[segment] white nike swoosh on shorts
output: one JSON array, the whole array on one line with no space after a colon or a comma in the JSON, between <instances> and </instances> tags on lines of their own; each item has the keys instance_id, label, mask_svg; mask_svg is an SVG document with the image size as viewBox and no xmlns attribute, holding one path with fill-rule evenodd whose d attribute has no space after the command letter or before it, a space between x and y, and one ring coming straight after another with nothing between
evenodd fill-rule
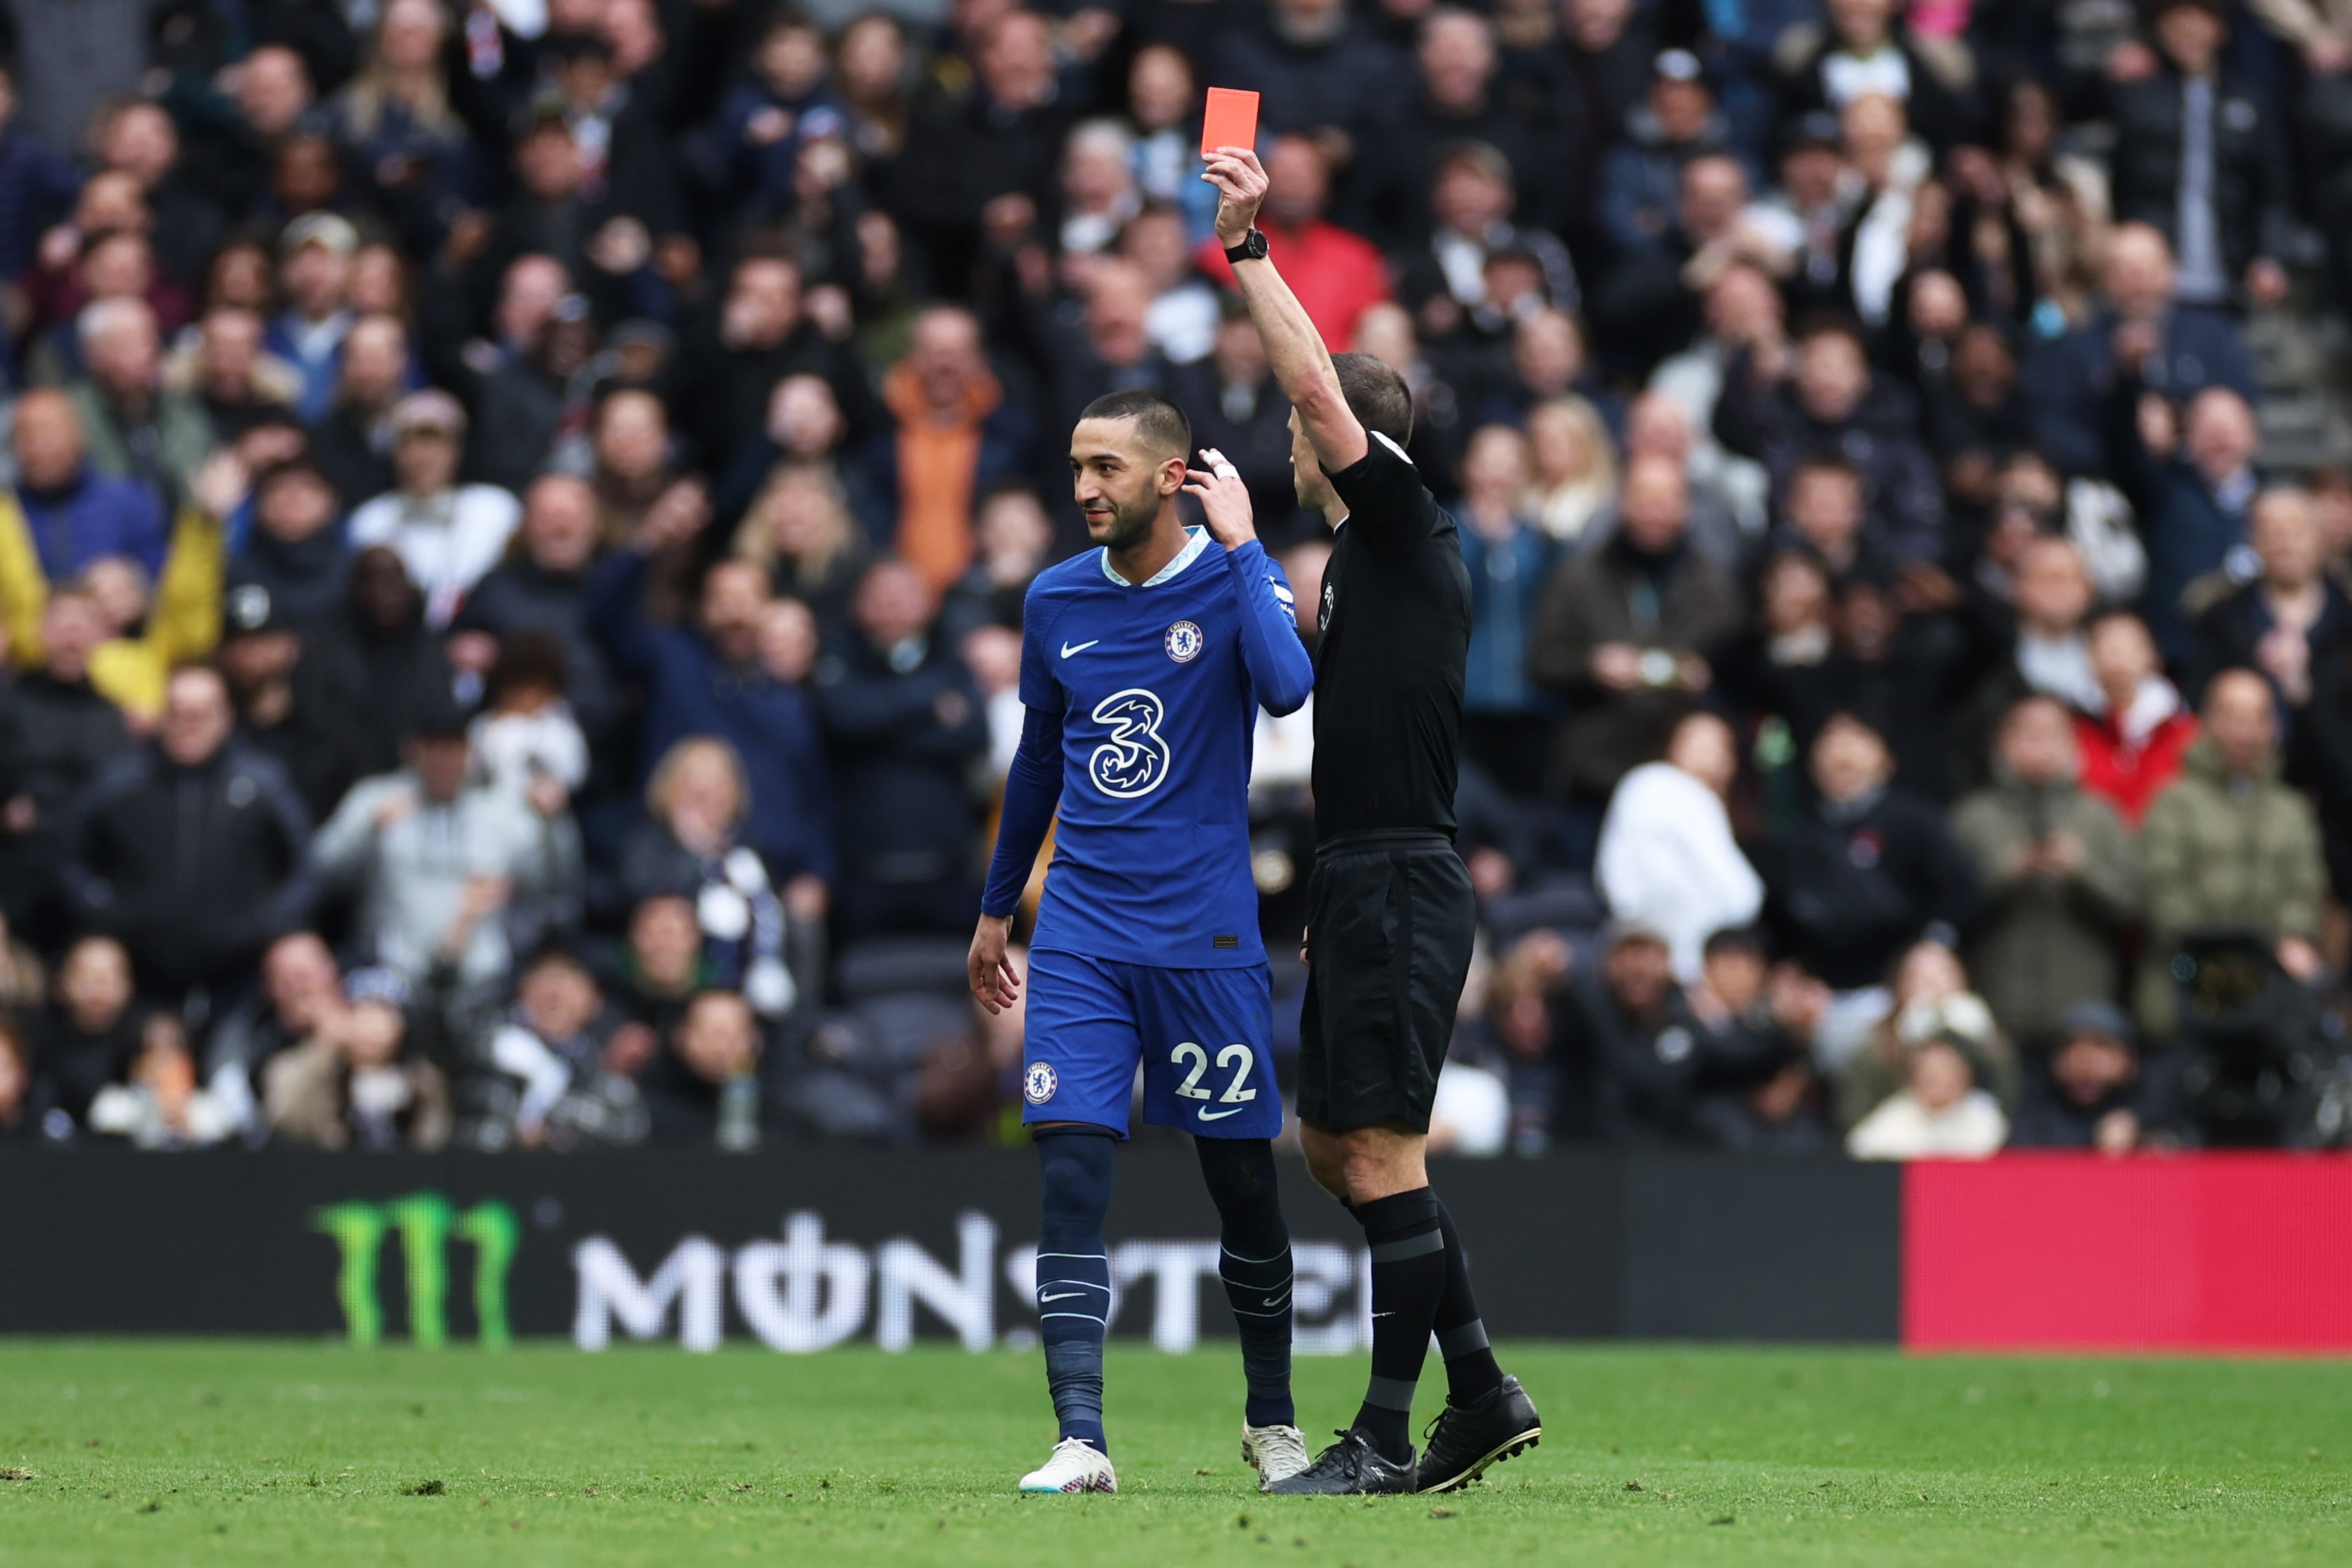
<instances>
[{"instance_id":1,"label":"white nike swoosh on shorts","mask_svg":"<svg viewBox=\"0 0 2352 1568\"><path fill-rule=\"evenodd\" d=\"M1239 1113L1247 1107L1242 1106L1235 1106L1223 1111L1213 1112L1204 1109L1200 1112L1198 1119L1204 1122L1219 1120Z\"/></svg>"}]
</instances>

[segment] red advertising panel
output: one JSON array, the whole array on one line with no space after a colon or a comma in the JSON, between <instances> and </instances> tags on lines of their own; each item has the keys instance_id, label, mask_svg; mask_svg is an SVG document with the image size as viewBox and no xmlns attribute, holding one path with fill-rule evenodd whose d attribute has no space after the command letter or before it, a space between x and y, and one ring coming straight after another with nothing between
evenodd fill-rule
<instances>
[{"instance_id":1,"label":"red advertising panel","mask_svg":"<svg viewBox=\"0 0 2352 1568\"><path fill-rule=\"evenodd\" d=\"M1905 1170L1903 1201L1903 1343L1920 1350L2137 1350L2352 1352L2352 1158L2273 1155L2216 1155L2110 1160L2084 1155L2017 1155L1980 1163L1917 1163Z\"/></svg>"}]
</instances>

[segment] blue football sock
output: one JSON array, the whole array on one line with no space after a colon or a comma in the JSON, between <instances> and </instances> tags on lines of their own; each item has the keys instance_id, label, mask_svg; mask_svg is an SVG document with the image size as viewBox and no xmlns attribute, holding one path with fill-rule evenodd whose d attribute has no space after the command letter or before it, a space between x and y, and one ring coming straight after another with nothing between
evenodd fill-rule
<instances>
[{"instance_id":1,"label":"blue football sock","mask_svg":"<svg viewBox=\"0 0 2352 1568\"><path fill-rule=\"evenodd\" d=\"M1104 1128L1057 1128L1039 1133L1035 1139L1041 1165L1043 1204L1035 1291L1049 1386L1062 1438L1079 1438L1108 1454L1103 1421L1103 1354L1109 1308L1109 1272L1103 1228L1111 1191L1116 1139Z\"/></svg>"},{"instance_id":2,"label":"blue football sock","mask_svg":"<svg viewBox=\"0 0 2352 1568\"><path fill-rule=\"evenodd\" d=\"M1234 1312L1240 1339L1246 1387L1245 1419L1251 1426L1297 1425L1291 1388L1293 1264L1289 1239L1276 1185L1274 1158L1268 1140L1195 1139L1205 1183L1221 1216L1220 1277Z\"/></svg>"}]
</instances>

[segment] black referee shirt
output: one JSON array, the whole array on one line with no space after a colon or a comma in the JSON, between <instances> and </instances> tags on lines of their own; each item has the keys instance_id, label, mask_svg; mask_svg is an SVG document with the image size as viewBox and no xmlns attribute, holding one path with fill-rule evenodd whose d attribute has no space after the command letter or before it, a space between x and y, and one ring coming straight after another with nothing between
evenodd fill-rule
<instances>
[{"instance_id":1,"label":"black referee shirt","mask_svg":"<svg viewBox=\"0 0 2352 1568\"><path fill-rule=\"evenodd\" d=\"M1350 512L1338 533L1323 581L1314 721L1313 786L1318 839L1370 831L1413 830L1453 835L1465 665L1471 632L1471 590L1454 519L1438 505L1406 455L1384 435L1371 434L1366 456L1328 478Z\"/></svg>"}]
</instances>

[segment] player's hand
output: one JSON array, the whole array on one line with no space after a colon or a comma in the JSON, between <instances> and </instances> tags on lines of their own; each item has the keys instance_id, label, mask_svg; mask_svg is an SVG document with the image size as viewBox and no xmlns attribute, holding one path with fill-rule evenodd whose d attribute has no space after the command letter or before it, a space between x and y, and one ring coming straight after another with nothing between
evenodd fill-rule
<instances>
[{"instance_id":1,"label":"player's hand","mask_svg":"<svg viewBox=\"0 0 2352 1568\"><path fill-rule=\"evenodd\" d=\"M1181 491L1199 499L1212 534L1228 551L1256 538L1251 497L1234 465L1218 449L1205 448L1199 452L1208 472L1188 468Z\"/></svg>"},{"instance_id":2,"label":"player's hand","mask_svg":"<svg viewBox=\"0 0 2352 1568\"><path fill-rule=\"evenodd\" d=\"M999 1015L1018 1000L1021 977L1007 950L1012 917L992 917L983 914L979 919L968 957L968 980L974 998L990 1016Z\"/></svg>"},{"instance_id":3,"label":"player's hand","mask_svg":"<svg viewBox=\"0 0 2352 1568\"><path fill-rule=\"evenodd\" d=\"M1208 160L1202 177L1220 192L1220 202L1215 219L1215 231L1220 244L1228 248L1241 242L1255 225L1258 211L1269 187L1269 179L1256 154L1248 148L1218 147Z\"/></svg>"}]
</instances>

